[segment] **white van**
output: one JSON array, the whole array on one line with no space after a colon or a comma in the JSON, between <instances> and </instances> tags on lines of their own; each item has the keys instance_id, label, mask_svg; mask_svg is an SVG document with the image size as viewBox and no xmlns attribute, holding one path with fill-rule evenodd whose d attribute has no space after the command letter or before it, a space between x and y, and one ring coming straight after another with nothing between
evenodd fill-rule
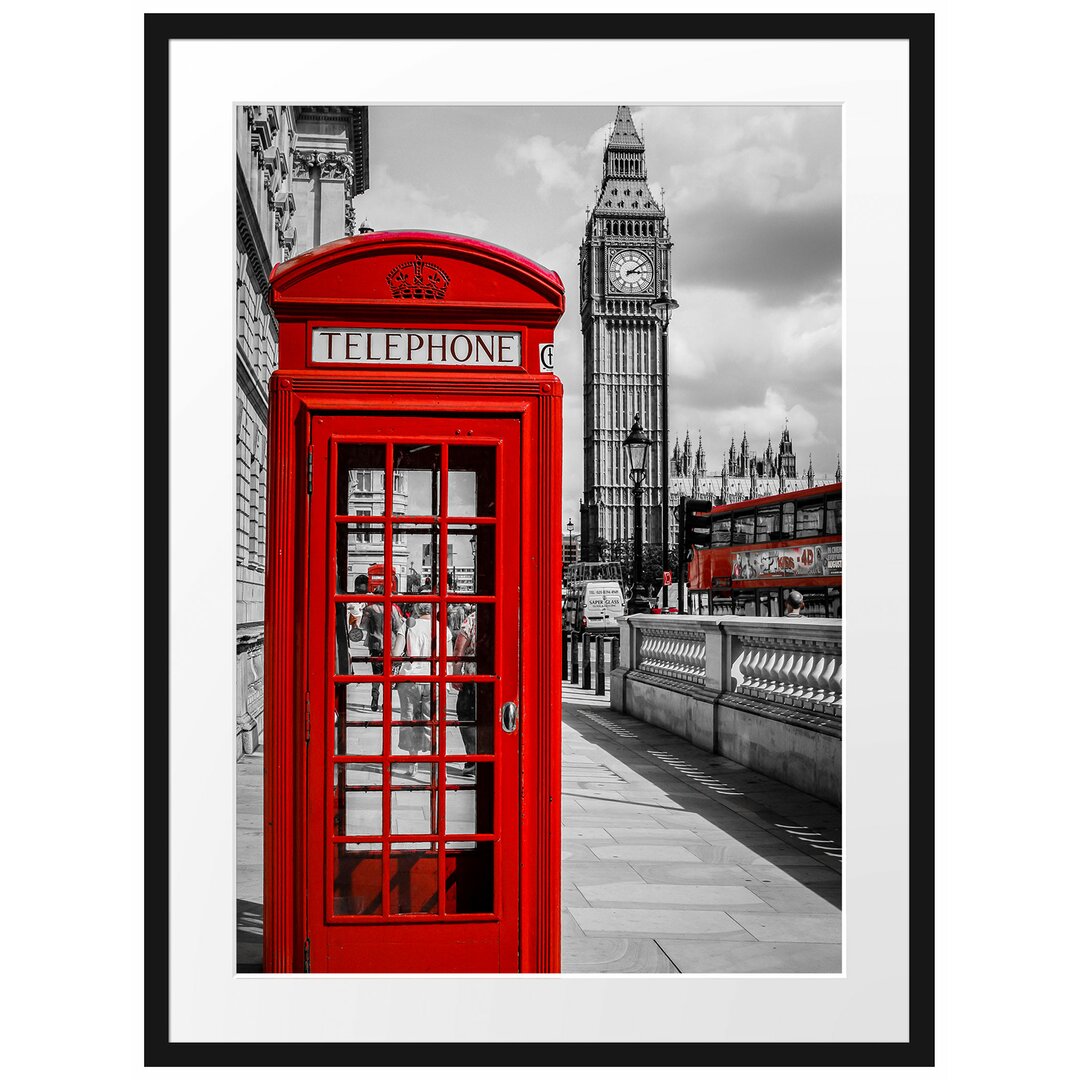
<instances>
[{"instance_id":1,"label":"white van","mask_svg":"<svg viewBox=\"0 0 1080 1080\"><path fill-rule=\"evenodd\" d=\"M614 580L594 580L571 583L564 609L563 625L565 629L577 631L618 630L617 618L626 614L625 601L620 583Z\"/></svg>"}]
</instances>

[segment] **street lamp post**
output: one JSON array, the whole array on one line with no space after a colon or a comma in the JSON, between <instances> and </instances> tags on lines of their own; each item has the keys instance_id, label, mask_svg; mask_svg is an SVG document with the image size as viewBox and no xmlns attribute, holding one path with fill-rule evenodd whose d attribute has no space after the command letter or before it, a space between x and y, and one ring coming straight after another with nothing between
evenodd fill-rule
<instances>
[{"instance_id":1,"label":"street lamp post","mask_svg":"<svg viewBox=\"0 0 1080 1080\"><path fill-rule=\"evenodd\" d=\"M573 523L572 518L568 518L567 525L569 540L569 557L570 561L574 561L573 542ZM564 581L566 577L565 565L564 568Z\"/></svg>"},{"instance_id":2,"label":"street lamp post","mask_svg":"<svg viewBox=\"0 0 1080 1080\"><path fill-rule=\"evenodd\" d=\"M634 547L634 575L633 592L627 606L627 613L631 615L649 611L650 607L642 579L643 516L642 509L642 485L646 472L646 463L649 447L653 444L641 427L639 414L635 414L632 427L624 443L630 463L629 470L634 492L634 520L635 524Z\"/></svg>"},{"instance_id":3,"label":"street lamp post","mask_svg":"<svg viewBox=\"0 0 1080 1080\"><path fill-rule=\"evenodd\" d=\"M662 445L662 568L665 573L669 570L669 474L668 451L669 432L668 387L668 330L671 314L679 306L677 301L671 298L665 285L660 296L650 304L651 309L659 318L662 331L661 345ZM666 614L668 607L668 588L666 583L663 587L662 609Z\"/></svg>"}]
</instances>

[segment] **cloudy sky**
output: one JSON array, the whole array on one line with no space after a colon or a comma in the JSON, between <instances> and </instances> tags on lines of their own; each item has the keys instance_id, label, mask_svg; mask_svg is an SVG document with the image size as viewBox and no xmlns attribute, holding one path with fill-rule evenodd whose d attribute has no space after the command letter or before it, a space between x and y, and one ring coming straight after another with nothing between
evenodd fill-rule
<instances>
[{"instance_id":1,"label":"cloudy sky","mask_svg":"<svg viewBox=\"0 0 1080 1080\"><path fill-rule=\"evenodd\" d=\"M708 468L718 470L730 440L746 432L752 449L763 451L770 435L775 445L787 417L801 472L812 454L816 472L834 472L841 437L841 119L838 107L706 106L643 106L627 101L645 142L649 187L666 204L672 233L672 294L680 303L670 328L670 430L704 440ZM427 228L475 236L509 247L558 272L566 289L566 313L556 332L556 371L564 383L564 522L572 517L577 532L582 484L582 343L578 307L578 248L602 173L603 148L619 102L603 106L373 106L370 110L370 189L356 201L357 216L377 229Z\"/></svg>"}]
</instances>

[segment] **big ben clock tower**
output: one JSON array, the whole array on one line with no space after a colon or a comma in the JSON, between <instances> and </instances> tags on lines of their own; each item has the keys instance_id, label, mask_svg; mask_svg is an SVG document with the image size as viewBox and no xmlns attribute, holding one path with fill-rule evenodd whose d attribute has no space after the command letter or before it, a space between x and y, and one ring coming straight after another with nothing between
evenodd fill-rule
<instances>
[{"instance_id":1,"label":"big ben clock tower","mask_svg":"<svg viewBox=\"0 0 1080 1080\"><path fill-rule=\"evenodd\" d=\"M660 544L662 533L662 471L666 450L662 440L662 319L650 306L664 292L670 292L670 236L666 214L651 192L647 180L644 143L636 129L628 106L620 106L604 152L603 184L587 222L579 257L584 371L584 490L581 510L582 558L597 558L597 541L633 540L633 490L623 443L638 413L642 427L652 440L642 494L645 522L644 543Z\"/></svg>"}]
</instances>

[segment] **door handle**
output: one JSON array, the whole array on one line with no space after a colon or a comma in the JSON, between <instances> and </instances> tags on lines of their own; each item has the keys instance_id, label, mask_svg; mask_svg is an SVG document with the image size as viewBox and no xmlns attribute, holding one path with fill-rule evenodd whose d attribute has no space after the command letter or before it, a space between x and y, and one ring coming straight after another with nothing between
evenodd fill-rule
<instances>
[{"instance_id":1,"label":"door handle","mask_svg":"<svg viewBox=\"0 0 1080 1080\"><path fill-rule=\"evenodd\" d=\"M510 701L503 704L501 712L501 723L503 731L507 733L512 733L517 730L518 718L518 705L514 702Z\"/></svg>"}]
</instances>

